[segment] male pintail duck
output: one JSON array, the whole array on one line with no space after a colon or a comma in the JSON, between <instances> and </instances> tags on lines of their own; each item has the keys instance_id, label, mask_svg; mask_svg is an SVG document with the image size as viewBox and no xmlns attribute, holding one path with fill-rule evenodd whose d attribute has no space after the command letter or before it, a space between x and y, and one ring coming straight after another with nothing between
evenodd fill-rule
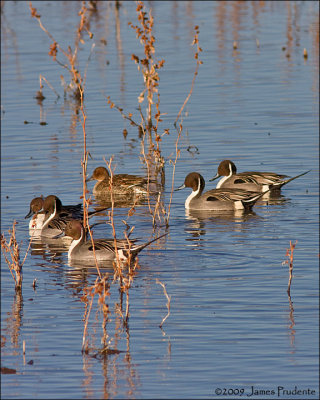
<instances>
[{"instance_id":1,"label":"male pintail duck","mask_svg":"<svg viewBox=\"0 0 320 400\"><path fill-rule=\"evenodd\" d=\"M289 177L286 175L282 175L270 172L259 172L251 171L238 173L235 164L229 160L224 160L219 165L217 174L211 179L208 181L212 181L220 177L222 177L216 186L216 189L223 188L236 188L253 191L264 192L269 189L270 190L280 189L284 185L297 178L307 174L310 170L298 175L294 177Z\"/></svg>"},{"instance_id":2,"label":"male pintail duck","mask_svg":"<svg viewBox=\"0 0 320 400\"><path fill-rule=\"evenodd\" d=\"M153 242L168 234L168 233L158 236L158 237L143 244L139 245L134 244L136 240L131 240L130 246L127 239L117 239L116 241L117 251L115 248L115 244L114 239L94 239L94 250L91 240L86 240L83 226L81 222L77 220L70 220L67 224L64 231L65 235L69 236L73 239L68 252L68 261L78 261L95 262L95 258L98 261L111 261L116 259L116 250L120 260L125 262L131 254L131 260L133 261L136 256L140 251Z\"/></svg>"},{"instance_id":3,"label":"male pintail duck","mask_svg":"<svg viewBox=\"0 0 320 400\"><path fill-rule=\"evenodd\" d=\"M112 193L116 195L127 195L142 194L146 194L148 190L147 186L148 182L146 178L134 175L122 174L113 175L112 184ZM91 177L85 181L88 182L94 180L98 181L95 185L93 189L93 194L96 195L106 194L110 194L110 175L108 171L105 167L100 166L100 167L95 168Z\"/></svg>"},{"instance_id":4,"label":"male pintail duck","mask_svg":"<svg viewBox=\"0 0 320 400\"><path fill-rule=\"evenodd\" d=\"M73 219L83 219L83 213L82 209L75 212L67 212L62 208L62 204L60 200L57 196L51 195L46 197L44 201L43 208L45 215L44 221L40 231L41 236L54 238L55 237L63 232L68 222ZM107 208L102 208L95 211L88 212L88 216L89 218L97 213L106 209Z\"/></svg>"},{"instance_id":5,"label":"male pintail duck","mask_svg":"<svg viewBox=\"0 0 320 400\"><path fill-rule=\"evenodd\" d=\"M45 217L45 213L43 209L44 200L43 197L37 197L32 199L30 203L30 208L29 213L25 216L25 220L26 219L32 216L32 217L29 223L29 230L33 231L34 230L40 230L43 224ZM76 218L82 211L82 204L80 203L76 205L62 205L62 204L59 198L61 205L61 215L63 216L68 215L72 215ZM49 198L54 195L50 195Z\"/></svg>"},{"instance_id":6,"label":"male pintail duck","mask_svg":"<svg viewBox=\"0 0 320 400\"><path fill-rule=\"evenodd\" d=\"M191 188L192 192L185 201L185 208L189 210L225 211L244 210L250 210L258 199L266 192L261 193L256 191L248 191L241 189L215 189L202 193L205 186L204 178L198 172L192 172L187 175L185 179L184 184L174 190L180 190L187 187Z\"/></svg>"}]
</instances>

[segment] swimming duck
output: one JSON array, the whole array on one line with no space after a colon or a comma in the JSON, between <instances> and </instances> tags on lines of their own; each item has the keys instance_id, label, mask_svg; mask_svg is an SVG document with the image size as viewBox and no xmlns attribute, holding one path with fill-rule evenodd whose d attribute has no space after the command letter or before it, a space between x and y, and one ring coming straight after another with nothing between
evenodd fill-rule
<instances>
[{"instance_id":1,"label":"swimming duck","mask_svg":"<svg viewBox=\"0 0 320 400\"><path fill-rule=\"evenodd\" d=\"M307 174L310 170L296 176L292 177L271 172L259 172L251 171L238 173L235 164L229 160L224 160L219 165L217 174L211 179L208 181L212 181L220 177L222 177L216 186L216 189L223 188L236 188L254 191L263 192L269 189L270 190L280 189L284 185L297 178Z\"/></svg>"},{"instance_id":2,"label":"swimming duck","mask_svg":"<svg viewBox=\"0 0 320 400\"><path fill-rule=\"evenodd\" d=\"M148 182L146 178L135 175L122 174L113 175L112 186L112 193L116 195L127 195L142 194L146 194L148 190L147 186ZM108 171L105 167L100 166L100 167L95 168L91 177L85 181L88 182L94 180L98 181L95 185L93 189L93 194L96 195L106 194L110 194L110 175Z\"/></svg>"},{"instance_id":3,"label":"swimming duck","mask_svg":"<svg viewBox=\"0 0 320 400\"><path fill-rule=\"evenodd\" d=\"M83 213L82 209L77 211L71 212L67 212L62 208L62 204L60 200L57 196L51 195L46 197L43 204L43 208L45 215L44 221L40 231L41 236L54 238L55 237L63 232L68 222L73 219L83 219ZM97 213L105 210L107 208L102 208L94 211L88 212L88 217L91 217Z\"/></svg>"},{"instance_id":4,"label":"swimming duck","mask_svg":"<svg viewBox=\"0 0 320 400\"><path fill-rule=\"evenodd\" d=\"M136 245L135 240L131 240L130 246L126 239L117 239L116 241L117 251L115 247L114 239L94 239L94 251L93 249L92 240L85 240L85 234L83 226L81 222L77 220L70 220L66 225L64 231L65 235L69 236L73 239L68 252L68 261L80 261L95 262L95 256L97 261L111 261L116 259L116 250L121 261L126 261L129 257L130 254L132 262L139 252L153 242L168 234L168 233L163 234L152 240L140 245Z\"/></svg>"},{"instance_id":5,"label":"swimming duck","mask_svg":"<svg viewBox=\"0 0 320 400\"><path fill-rule=\"evenodd\" d=\"M185 208L191 210L223 211L246 210L250 210L256 202L265 192L261 193L256 191L249 191L241 189L215 189L202 193L205 187L205 182L203 177L198 172L192 172L187 175L183 185L176 189L176 191L188 187L192 189L192 193L188 197L185 202Z\"/></svg>"},{"instance_id":6,"label":"swimming duck","mask_svg":"<svg viewBox=\"0 0 320 400\"><path fill-rule=\"evenodd\" d=\"M44 201L43 197L37 197L32 199L30 203L30 208L29 213L25 216L25 220L26 219L32 216L32 217L29 223L29 230L33 231L34 230L40 230L43 224L45 217L45 212L43 211L43 207ZM78 218L82 211L82 204L80 203L76 205L62 205L61 200L57 199L61 202L61 216L69 215L73 215L73 216ZM49 197L54 195L50 195L46 197Z\"/></svg>"}]
</instances>

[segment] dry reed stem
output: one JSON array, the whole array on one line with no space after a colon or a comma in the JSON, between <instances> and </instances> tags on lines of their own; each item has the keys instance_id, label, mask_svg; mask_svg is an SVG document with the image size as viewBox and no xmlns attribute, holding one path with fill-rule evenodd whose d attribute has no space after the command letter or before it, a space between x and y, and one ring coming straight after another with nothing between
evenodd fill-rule
<instances>
[{"instance_id":1,"label":"dry reed stem","mask_svg":"<svg viewBox=\"0 0 320 400\"><path fill-rule=\"evenodd\" d=\"M84 296L82 296L81 300L86 303L86 305L84 317L85 321L84 326L83 337L82 348L82 352L87 352L88 346L84 346L86 345L86 341L87 331L89 319L91 312L94 296L94 294L92 294L93 289L97 283L99 279L99 277L97 277L95 283L92 287L83 289L84 293ZM87 306L88 300L88 296L89 294L91 298L89 304L89 310Z\"/></svg>"},{"instance_id":2,"label":"dry reed stem","mask_svg":"<svg viewBox=\"0 0 320 400\"><path fill-rule=\"evenodd\" d=\"M14 220L12 228L8 230L10 238L8 242L3 233L1 235L1 249L5 259L15 283L15 290L22 290L22 283L23 277L22 268L24 264L32 242L33 236L31 238L23 260L24 261L20 262L20 248L18 243L16 239L16 220ZM11 262L7 254L8 252L10 256Z\"/></svg>"},{"instance_id":3,"label":"dry reed stem","mask_svg":"<svg viewBox=\"0 0 320 400\"><path fill-rule=\"evenodd\" d=\"M290 247L286 252L286 257L288 257L288 259L284 261L283 261L282 265L288 264L289 266L289 276L287 292L290 297L290 292L292 279L293 273L293 253L295 248L298 241L296 239L296 243L295 241L294 245L290 239Z\"/></svg>"},{"instance_id":4,"label":"dry reed stem","mask_svg":"<svg viewBox=\"0 0 320 400\"><path fill-rule=\"evenodd\" d=\"M36 9L37 8L32 7L32 2L29 2L29 6L31 13L31 17L36 18L38 22L40 27L48 36L52 42L50 46L50 50L49 55L52 56L53 60L61 66L69 71L71 78L72 83L67 86L66 90L72 89L75 98L79 99L81 94L80 95L79 89L84 87L85 82L76 66L77 62L77 56L79 48L79 43L85 43L81 37L83 31L87 32L90 38L94 37L87 27L88 25L87 12L90 10L86 7L85 2L82 2L82 6L79 12L80 17L80 21L77 29L77 33L74 46L73 52L70 45L67 51L63 49L55 39L52 34L48 31L42 23L41 18ZM68 64L60 62L57 58L58 50L62 53L67 60Z\"/></svg>"},{"instance_id":5,"label":"dry reed stem","mask_svg":"<svg viewBox=\"0 0 320 400\"><path fill-rule=\"evenodd\" d=\"M178 146L182 132L183 126L182 128L182 123L180 123L177 137L175 145L175 150L176 152L174 161L170 160L172 165L173 165L172 177L172 181L170 197L168 208L168 210L166 220L166 225L168 228L170 215L172 200L174 189L174 182L175 172L177 161L180 156L180 151L178 148Z\"/></svg>"},{"instance_id":6,"label":"dry reed stem","mask_svg":"<svg viewBox=\"0 0 320 400\"><path fill-rule=\"evenodd\" d=\"M137 36L140 40L140 42L144 47L144 52L145 58L141 59L133 53L131 58L133 59L138 66L138 70L142 72L145 86L144 90L141 92L138 98L139 103L143 102L145 97L145 93L147 93L147 125L150 129L152 126L152 115L153 95L158 92L159 78L157 70L161 69L165 61L163 60L155 62L153 58L155 51L154 45L155 41L155 37L153 35L153 24L154 22L152 14L150 9L148 16L142 1L137 1L137 9L136 7L137 16L140 26L134 25L130 22L127 24L135 30ZM151 130L149 130L150 134L151 136Z\"/></svg>"},{"instance_id":7,"label":"dry reed stem","mask_svg":"<svg viewBox=\"0 0 320 400\"><path fill-rule=\"evenodd\" d=\"M168 301L166 305L168 310L168 312L166 316L162 319L162 321L159 326L161 328L163 324L169 316L170 314L171 296L168 295L166 289L165 285L157 278L156 279L156 283L161 285L163 287L163 291Z\"/></svg>"},{"instance_id":8,"label":"dry reed stem","mask_svg":"<svg viewBox=\"0 0 320 400\"><path fill-rule=\"evenodd\" d=\"M112 228L112 232L114 240L115 253L116 259L116 264L114 265L115 271L119 274L120 280L121 282L121 275L122 277L121 269L121 265L117 247L117 243L116 232L114 224L114 206L113 185L113 177L114 175L112 167L113 156L109 158L109 162L104 158L103 158L106 164L109 171L110 178L109 181L109 185L111 204L111 211L109 214L110 220L109 224L110 224Z\"/></svg>"},{"instance_id":9,"label":"dry reed stem","mask_svg":"<svg viewBox=\"0 0 320 400\"><path fill-rule=\"evenodd\" d=\"M194 39L192 45L197 45L197 49L194 56L196 60L196 67L193 78L190 91L185 100L178 114L174 123L175 126L185 106L189 100L193 91L193 89L196 77L198 75L198 71L199 67L203 62L199 59L199 53L203 51L199 45L199 27L195 25L194 30L195 28L195 34Z\"/></svg>"},{"instance_id":10,"label":"dry reed stem","mask_svg":"<svg viewBox=\"0 0 320 400\"><path fill-rule=\"evenodd\" d=\"M60 97L60 96L53 87L47 79L41 74L39 74L40 90L41 94L42 92L43 86L42 84L42 80L44 80L52 91L54 92L57 97L58 100Z\"/></svg>"}]
</instances>

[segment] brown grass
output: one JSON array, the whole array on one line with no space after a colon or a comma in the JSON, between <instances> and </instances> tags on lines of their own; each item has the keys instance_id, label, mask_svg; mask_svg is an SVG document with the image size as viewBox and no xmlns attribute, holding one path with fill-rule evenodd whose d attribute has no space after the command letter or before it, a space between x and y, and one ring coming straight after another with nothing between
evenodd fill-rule
<instances>
[{"instance_id":1,"label":"brown grass","mask_svg":"<svg viewBox=\"0 0 320 400\"><path fill-rule=\"evenodd\" d=\"M16 291L21 291L23 278L22 268L27 256L32 240L32 238L30 239L29 244L22 262L20 260L20 246L16 239L16 221L14 220L13 224L12 229L9 229L9 239L8 241L3 233L1 235L1 249L5 259L15 283L15 287Z\"/></svg>"}]
</instances>

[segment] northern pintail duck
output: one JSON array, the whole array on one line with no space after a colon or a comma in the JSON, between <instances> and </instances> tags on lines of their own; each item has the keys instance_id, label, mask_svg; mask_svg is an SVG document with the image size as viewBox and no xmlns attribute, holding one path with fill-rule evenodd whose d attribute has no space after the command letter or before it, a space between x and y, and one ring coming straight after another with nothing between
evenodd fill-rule
<instances>
[{"instance_id":1,"label":"northern pintail duck","mask_svg":"<svg viewBox=\"0 0 320 400\"><path fill-rule=\"evenodd\" d=\"M117 239L116 241L117 251L115 248L115 244L114 239L94 239L94 250L91 240L86 240L85 233L82 223L77 220L70 220L67 224L64 231L65 235L69 236L73 239L68 252L68 261L76 261L95 262L95 258L98 261L111 261L116 259L116 250L120 260L125 262L131 254L131 260L133 261L137 254L148 245L166 235L168 233L158 236L158 237L143 244L139 245L134 244L136 240L132 240L130 246L127 239Z\"/></svg>"},{"instance_id":2,"label":"northern pintail duck","mask_svg":"<svg viewBox=\"0 0 320 400\"><path fill-rule=\"evenodd\" d=\"M208 181L212 181L220 177L222 177L216 186L216 189L223 188L236 188L253 191L264 192L269 189L269 190L280 189L284 185L291 181L308 173L310 170L298 175L294 177L290 177L286 175L269 172L261 172L251 171L238 173L235 164L229 160L224 160L219 164L217 174L211 179Z\"/></svg>"},{"instance_id":3,"label":"northern pintail duck","mask_svg":"<svg viewBox=\"0 0 320 400\"><path fill-rule=\"evenodd\" d=\"M30 208L29 213L25 216L25 220L26 219L32 216L32 217L29 223L29 230L33 231L34 230L41 230L43 223L45 219L45 212L43 209L44 201L43 197L37 197L32 199L30 203ZM64 216L68 215L78 217L82 211L82 204L80 203L76 205L62 205L61 201L57 198L61 204L61 215ZM48 198L50 198L54 195L49 195Z\"/></svg>"},{"instance_id":4,"label":"northern pintail duck","mask_svg":"<svg viewBox=\"0 0 320 400\"><path fill-rule=\"evenodd\" d=\"M185 208L191 210L223 211L246 210L250 210L258 199L264 194L256 191L248 191L241 189L215 189L202 193L205 187L205 182L203 177L197 172L192 172L187 175L185 179L184 184L174 190L180 190L187 187L191 188L192 192L185 201Z\"/></svg>"},{"instance_id":5,"label":"northern pintail duck","mask_svg":"<svg viewBox=\"0 0 320 400\"><path fill-rule=\"evenodd\" d=\"M148 181L146 178L135 175L121 174L113 175L112 184L112 193L116 195L127 195L142 194L146 194L148 189L147 187ZM108 171L105 167L100 166L100 167L95 168L91 177L86 180L88 182L94 180L98 181L95 185L93 189L93 194L96 195L106 194L110 194L110 175Z\"/></svg>"},{"instance_id":6,"label":"northern pintail duck","mask_svg":"<svg viewBox=\"0 0 320 400\"><path fill-rule=\"evenodd\" d=\"M67 212L62 208L62 204L60 200L57 196L51 195L45 198L43 206L43 209L45 213L45 218L42 226L40 231L42 237L55 237L63 232L66 226L69 221L76 218L81 220L83 217L83 213L82 209ZM95 211L88 212L88 216L89 218L97 213L106 209L107 208L102 208Z\"/></svg>"}]
</instances>

